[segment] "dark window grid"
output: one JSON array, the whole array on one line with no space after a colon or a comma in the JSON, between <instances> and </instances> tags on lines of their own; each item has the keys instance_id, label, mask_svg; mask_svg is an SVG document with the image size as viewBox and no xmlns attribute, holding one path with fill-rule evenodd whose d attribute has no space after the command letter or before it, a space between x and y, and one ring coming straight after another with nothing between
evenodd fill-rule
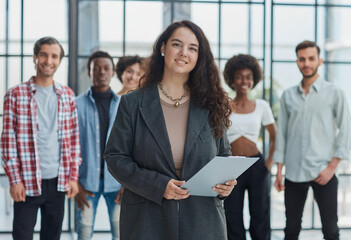
<instances>
[{"instance_id":1,"label":"dark window grid","mask_svg":"<svg viewBox=\"0 0 351 240\"><path fill-rule=\"evenodd\" d=\"M190 3L216 3L220 5L227 4L262 4L263 2L264 8L264 15L265 17L266 11L266 1L262 2L238 2L204 1L184 1L168 0L162 2L183 3L181 2ZM317 6L332 7L351 7L351 6L347 5L325 4L292 4L276 3L272 2L272 10L274 5L280 5L299 6L303 5L304 6L312 6L319 7ZM21 26L21 55L10 55L6 54L1 56L9 57L13 56L22 57L22 58L28 56L23 54L23 21L22 19ZM125 53L125 22L124 22L123 43L123 53ZM272 58L273 34L273 25L271 25L272 29L271 34L271 56ZM285 62L284 60L280 60L280 61L272 59L271 66L271 70L274 62ZM350 63L348 62L329 62L325 61L326 65L328 63ZM266 26L265 22L266 18L264 17L264 25L263 23L264 32L265 36L265 27ZM216 60L226 60L226 58L221 58L219 50L219 58ZM22 18L23 19L23 4L23 0L22 1L22 6L21 10ZM273 10L271 12L271 23L273 23ZM219 20L219 41L220 39L220 27L221 21ZM163 1L151 0L147 0L150 2L161 2ZM351 174L340 174L340 176L351 176ZM303 230L311 230L318 229L320 228L309 228ZM89 56L77 56L77 58L85 58ZM263 54L264 58L259 60L265 61L265 54ZM70 18L77 17L71 14ZM125 7L124 9L124 21L125 21ZM270 100L272 97L272 92L270 92ZM278 230L283 230L281 229L272 229L273 231ZM340 229L348 229L350 228L345 228L341 227ZM316 28L317 21L315 23L315 30ZM221 45L220 40L219 42L219 48ZM20 80L23 81L23 75ZM126 0L119 0L121 1L126 2ZM98 232L106 232L104 231L95 231ZM222 16L219 13L219 18ZM8 21L5 25L8 26ZM264 48L262 53L265 53ZM285 61L288 62L295 62L293 61ZM264 37L263 41L265 42L265 37ZM119 56L112 56L116 58ZM127 0L130 1L136 1L134 0ZM219 6L219 12L221 9ZM249 43L249 49L251 46ZM247 50L250 52L250 49ZM71 214L71 211L68 212ZM95 1L97 0L90 0ZM265 64L262 65L265 66ZM264 90L263 93L264 95Z\"/></svg>"}]
</instances>

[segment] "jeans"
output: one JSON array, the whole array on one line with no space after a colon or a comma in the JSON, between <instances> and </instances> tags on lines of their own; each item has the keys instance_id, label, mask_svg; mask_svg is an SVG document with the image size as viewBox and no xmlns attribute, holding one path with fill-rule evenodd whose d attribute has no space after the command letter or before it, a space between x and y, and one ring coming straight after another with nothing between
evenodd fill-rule
<instances>
[{"instance_id":1,"label":"jeans","mask_svg":"<svg viewBox=\"0 0 351 240\"><path fill-rule=\"evenodd\" d=\"M322 230L325 240L339 240L339 229L337 225L338 218L337 213L337 197L338 181L335 174L326 185L320 185L314 182L315 181L296 183L285 179L285 196L286 218L285 239L288 240L297 240L301 229L301 221L304 207L309 187L311 186L313 190L315 199L319 208L322 225Z\"/></svg>"},{"instance_id":2,"label":"jeans","mask_svg":"<svg viewBox=\"0 0 351 240\"><path fill-rule=\"evenodd\" d=\"M93 235L94 229L94 225L97 207L100 198L102 195L105 199L108 210L110 224L112 236L112 240L119 240L119 227L120 205L114 202L114 201L118 192L113 192L103 193L103 179L100 179L99 192L93 192L94 197L87 195L87 201L89 202L90 208L85 205L84 212L76 207L77 211L77 226L78 240L84 240L91 239Z\"/></svg>"},{"instance_id":3,"label":"jeans","mask_svg":"<svg viewBox=\"0 0 351 240\"><path fill-rule=\"evenodd\" d=\"M25 202L14 202L14 211L13 230L12 234L14 240L33 240L34 227L36 223L38 210L40 207L41 215L41 221L40 240L59 240L61 235L64 212L64 208L65 192L57 192L57 178L52 179L42 179L42 193L40 196L32 197L26 196Z\"/></svg>"},{"instance_id":4,"label":"jeans","mask_svg":"<svg viewBox=\"0 0 351 240\"><path fill-rule=\"evenodd\" d=\"M265 160L261 153L254 157L260 157L260 159L241 175L237 179L237 184L230 195L225 199L224 204L226 218L228 235L228 240L246 240L246 231L244 226L243 217L244 194L247 189L248 190L250 218L250 226L249 230L251 239L255 240L260 239L265 240L269 240L271 235L270 220L270 174L267 170L264 164Z\"/></svg>"}]
</instances>

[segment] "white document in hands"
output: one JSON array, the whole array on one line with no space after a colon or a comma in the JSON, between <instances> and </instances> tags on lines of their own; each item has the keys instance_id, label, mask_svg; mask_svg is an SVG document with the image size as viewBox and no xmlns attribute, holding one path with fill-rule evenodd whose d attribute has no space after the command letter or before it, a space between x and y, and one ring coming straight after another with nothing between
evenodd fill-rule
<instances>
[{"instance_id":1,"label":"white document in hands","mask_svg":"<svg viewBox=\"0 0 351 240\"><path fill-rule=\"evenodd\" d=\"M245 171L259 159L258 157L244 157L236 156L222 157L218 156L214 158L184 184L180 187L189 190L190 195L205 196L210 196L214 197L218 195L218 193L211 189L218 184L224 184L226 181L236 179Z\"/></svg>"}]
</instances>

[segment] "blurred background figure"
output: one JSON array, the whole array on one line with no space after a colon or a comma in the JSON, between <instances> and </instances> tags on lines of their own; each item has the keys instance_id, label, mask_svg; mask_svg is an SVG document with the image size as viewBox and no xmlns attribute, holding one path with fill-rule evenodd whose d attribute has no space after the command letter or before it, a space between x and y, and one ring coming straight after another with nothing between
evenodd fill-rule
<instances>
[{"instance_id":1,"label":"blurred background figure","mask_svg":"<svg viewBox=\"0 0 351 240\"><path fill-rule=\"evenodd\" d=\"M311 187L319 209L324 239L333 240L339 239L338 215L338 179L335 174L337 167L342 159L348 159L351 146L351 119L346 97L342 89L331 83L324 80L319 74L319 67L323 64L323 60L320 56L320 47L313 41L303 41L296 46L295 51L297 58L296 63L302 75L300 83L284 91L280 103L277 142L274 158L278 168L275 184L276 189L280 192L284 190L286 225L284 231L286 240L297 240L300 234L303 211L309 188ZM284 184L282 169L284 165L286 170Z\"/></svg>"},{"instance_id":2,"label":"blurred background figure","mask_svg":"<svg viewBox=\"0 0 351 240\"><path fill-rule=\"evenodd\" d=\"M78 192L78 169L81 162L80 153L78 121L75 97L74 93L69 87L59 84L54 76L64 56L64 51L61 44L54 37L43 37L35 42L32 60L35 66L35 75L27 81L15 86L7 91L4 100L3 130L1 136L1 147L3 166L10 183L10 194L14 201L14 214L12 235L14 240L25 240L33 239L34 229L37 219L37 214L40 207L41 219L40 239L47 240L59 240L61 235L65 204L65 193L68 198L73 198Z\"/></svg>"},{"instance_id":3,"label":"blurred background figure","mask_svg":"<svg viewBox=\"0 0 351 240\"><path fill-rule=\"evenodd\" d=\"M120 207L119 205L122 192L121 186L112 176L109 172L103 158L106 143L116 116L120 98L117 94L112 91L110 87L111 79L114 75L115 68L112 57L106 52L100 51L96 51L89 56L87 64L88 73L92 86L84 93L77 97L77 103L79 126L81 149L82 164L79 170L79 192L75 198L77 205L77 228L78 240L84 240L91 239L93 235L95 219L96 214L100 197L103 196L106 202L111 230L113 240L119 239L119 223Z\"/></svg>"},{"instance_id":4,"label":"blurred background figure","mask_svg":"<svg viewBox=\"0 0 351 240\"><path fill-rule=\"evenodd\" d=\"M229 59L225 65L224 76L226 82L230 88L236 91L236 97L231 101L232 113L230 117L232 124L227 133L229 141L231 145L231 151L233 156L238 156L259 157L258 161L246 171L237 179L238 184L229 196L224 202L227 224L229 240L241 240L246 239L246 232L243 220L243 210L245 191L248 190L250 218L250 226L249 230L252 239L270 240L270 171L273 161L272 157L274 152L276 132L273 115L268 103L262 99L249 99L249 93L262 78L262 72L258 62L253 56L249 55L239 54ZM257 148L257 144L262 124L269 131L270 143L268 156L266 161Z\"/></svg>"},{"instance_id":5,"label":"blurred background figure","mask_svg":"<svg viewBox=\"0 0 351 240\"><path fill-rule=\"evenodd\" d=\"M144 60L144 58L142 58L137 55L133 56L126 56L120 57L117 63L116 67L116 71L118 79L120 80L123 85L122 89L118 92L118 95L121 96L139 87L140 80L143 74L142 64Z\"/></svg>"}]
</instances>

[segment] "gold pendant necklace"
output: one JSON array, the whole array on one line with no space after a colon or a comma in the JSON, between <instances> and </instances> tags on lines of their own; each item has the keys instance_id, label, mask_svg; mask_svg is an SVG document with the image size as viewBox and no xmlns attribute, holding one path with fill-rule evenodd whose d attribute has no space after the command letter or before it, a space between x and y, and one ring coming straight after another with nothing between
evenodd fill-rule
<instances>
[{"instance_id":1,"label":"gold pendant necklace","mask_svg":"<svg viewBox=\"0 0 351 240\"><path fill-rule=\"evenodd\" d=\"M185 89L185 93L179 98L174 98L168 95L166 91L164 90L162 85L160 81L159 84L158 84L161 91L167 98L175 102L174 106L177 107L180 105L180 101L185 97L186 97L189 91L187 90L189 89Z\"/></svg>"}]
</instances>

